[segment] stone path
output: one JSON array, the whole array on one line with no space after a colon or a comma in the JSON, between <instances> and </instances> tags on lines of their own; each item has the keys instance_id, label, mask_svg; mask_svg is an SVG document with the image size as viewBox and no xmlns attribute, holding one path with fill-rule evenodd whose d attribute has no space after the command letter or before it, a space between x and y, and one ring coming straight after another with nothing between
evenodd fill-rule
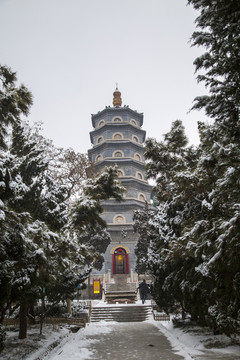
<instances>
[{"instance_id":1,"label":"stone path","mask_svg":"<svg viewBox=\"0 0 240 360\"><path fill-rule=\"evenodd\" d=\"M144 322L131 322L127 323L115 323L110 333L103 335L86 336L90 340L94 339L98 342L91 342L91 351L93 351L93 355L87 359L104 360L132 360L136 359L141 360L179 360L184 359L184 357L177 355L173 350L168 340L153 324Z\"/></svg>"},{"instance_id":2,"label":"stone path","mask_svg":"<svg viewBox=\"0 0 240 360\"><path fill-rule=\"evenodd\" d=\"M234 352L228 352L226 348L224 352L213 351L209 349L192 351L174 337L173 343L175 343L177 349L181 349L181 356L173 348L165 335L154 322L109 322L104 321L102 322L88 324L85 329L82 329L63 340L61 344L48 353L45 357L40 358L46 360L136 360L207 360L240 360L239 346Z\"/></svg>"}]
</instances>

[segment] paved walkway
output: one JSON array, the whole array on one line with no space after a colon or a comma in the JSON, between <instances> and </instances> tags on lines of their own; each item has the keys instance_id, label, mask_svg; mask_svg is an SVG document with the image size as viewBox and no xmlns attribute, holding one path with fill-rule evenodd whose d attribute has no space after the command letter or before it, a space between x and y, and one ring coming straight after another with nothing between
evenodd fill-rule
<instances>
[{"instance_id":1,"label":"paved walkway","mask_svg":"<svg viewBox=\"0 0 240 360\"><path fill-rule=\"evenodd\" d=\"M199 352L194 352L194 356L180 341L178 346L175 340L176 348L181 349L181 356L176 352L171 345L168 339L160 329L156 326L154 322L123 322L117 323L99 322L97 323L91 323L76 333L67 338L47 355L43 360L136 360L205 360L239 360L240 357L237 351L235 354L226 352L225 353L215 352L206 349Z\"/></svg>"},{"instance_id":2,"label":"paved walkway","mask_svg":"<svg viewBox=\"0 0 240 360\"><path fill-rule=\"evenodd\" d=\"M177 355L173 350L167 338L153 324L144 322L132 322L128 323L115 323L112 327L112 331L104 335L90 335L86 337L90 340L94 339L98 342L91 342L91 351L93 351L92 356L85 359L110 360L120 360L124 359L128 360L132 360L136 359L141 360L179 360L184 359L184 357Z\"/></svg>"}]
</instances>

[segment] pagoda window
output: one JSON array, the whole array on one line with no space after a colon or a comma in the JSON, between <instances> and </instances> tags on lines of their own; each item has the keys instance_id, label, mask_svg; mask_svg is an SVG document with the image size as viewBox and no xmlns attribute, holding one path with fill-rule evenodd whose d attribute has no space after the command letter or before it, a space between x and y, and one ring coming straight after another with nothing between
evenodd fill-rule
<instances>
[{"instance_id":1,"label":"pagoda window","mask_svg":"<svg viewBox=\"0 0 240 360\"><path fill-rule=\"evenodd\" d=\"M144 194L140 193L138 195L138 199L141 201L146 202L146 199Z\"/></svg>"},{"instance_id":2,"label":"pagoda window","mask_svg":"<svg viewBox=\"0 0 240 360\"><path fill-rule=\"evenodd\" d=\"M137 136L133 135L132 138L133 141L139 143L139 138Z\"/></svg>"},{"instance_id":3,"label":"pagoda window","mask_svg":"<svg viewBox=\"0 0 240 360\"><path fill-rule=\"evenodd\" d=\"M125 221L125 217L122 215L116 215L114 218L114 223L117 224L123 224L127 221Z\"/></svg>"},{"instance_id":4,"label":"pagoda window","mask_svg":"<svg viewBox=\"0 0 240 360\"><path fill-rule=\"evenodd\" d=\"M137 153L134 154L134 159L138 161L141 161L142 160L140 155Z\"/></svg>"},{"instance_id":5,"label":"pagoda window","mask_svg":"<svg viewBox=\"0 0 240 360\"><path fill-rule=\"evenodd\" d=\"M112 122L122 122L123 120L121 117L117 116L118 117L114 117L112 120Z\"/></svg>"},{"instance_id":6,"label":"pagoda window","mask_svg":"<svg viewBox=\"0 0 240 360\"><path fill-rule=\"evenodd\" d=\"M122 140L123 139L123 135L120 133L114 133L112 137L112 139L117 140Z\"/></svg>"},{"instance_id":7,"label":"pagoda window","mask_svg":"<svg viewBox=\"0 0 240 360\"><path fill-rule=\"evenodd\" d=\"M135 126L138 126L137 122L135 121L137 120L131 119L130 122L132 124Z\"/></svg>"},{"instance_id":8,"label":"pagoda window","mask_svg":"<svg viewBox=\"0 0 240 360\"><path fill-rule=\"evenodd\" d=\"M101 136L97 138L97 144L101 143L101 141L102 143L104 139L103 136Z\"/></svg>"},{"instance_id":9,"label":"pagoda window","mask_svg":"<svg viewBox=\"0 0 240 360\"><path fill-rule=\"evenodd\" d=\"M113 153L113 157L115 157L120 158L124 156L123 152L119 150L118 150Z\"/></svg>"},{"instance_id":10,"label":"pagoda window","mask_svg":"<svg viewBox=\"0 0 240 360\"><path fill-rule=\"evenodd\" d=\"M98 127L103 126L105 124L105 120L100 120L98 124Z\"/></svg>"},{"instance_id":11,"label":"pagoda window","mask_svg":"<svg viewBox=\"0 0 240 360\"><path fill-rule=\"evenodd\" d=\"M103 159L102 155L97 155L95 161L98 162L102 160L103 160Z\"/></svg>"},{"instance_id":12,"label":"pagoda window","mask_svg":"<svg viewBox=\"0 0 240 360\"><path fill-rule=\"evenodd\" d=\"M117 171L119 177L123 177L124 175L124 174L123 170L119 169Z\"/></svg>"},{"instance_id":13,"label":"pagoda window","mask_svg":"<svg viewBox=\"0 0 240 360\"><path fill-rule=\"evenodd\" d=\"M145 179L144 178L142 173L141 172L137 172L136 175L137 178L141 180Z\"/></svg>"}]
</instances>

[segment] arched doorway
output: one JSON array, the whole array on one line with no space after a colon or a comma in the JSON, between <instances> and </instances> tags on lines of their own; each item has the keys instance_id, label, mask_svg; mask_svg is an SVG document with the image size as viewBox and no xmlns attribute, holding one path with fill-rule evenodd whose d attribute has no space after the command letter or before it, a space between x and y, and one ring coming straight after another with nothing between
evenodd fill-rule
<instances>
[{"instance_id":1,"label":"arched doorway","mask_svg":"<svg viewBox=\"0 0 240 360\"><path fill-rule=\"evenodd\" d=\"M117 247L112 255L112 260L113 274L128 274L129 272L129 264L128 255L125 249L121 247Z\"/></svg>"}]
</instances>

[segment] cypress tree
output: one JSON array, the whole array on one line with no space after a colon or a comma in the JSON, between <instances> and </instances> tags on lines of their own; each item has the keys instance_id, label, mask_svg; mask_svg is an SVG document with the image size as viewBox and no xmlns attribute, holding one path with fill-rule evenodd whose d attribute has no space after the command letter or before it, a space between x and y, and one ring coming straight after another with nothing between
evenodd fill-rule
<instances>
[{"instance_id":1,"label":"cypress tree","mask_svg":"<svg viewBox=\"0 0 240 360\"><path fill-rule=\"evenodd\" d=\"M201 155L198 166L198 174L201 174L203 179L202 184L206 190L202 204L205 209L205 225L201 235L205 246L206 257L204 262L199 268L200 272L210 284L208 314L216 332L223 332L230 334L239 329L239 293L237 289L239 282L239 240L240 232L239 221L240 217L239 213L240 193L239 181L240 169L239 165L240 149L240 94L239 87L240 79L239 42L240 24L239 20L240 10L240 2L232 0L222 0L214 2L191 0L187 2L201 13L196 20L197 27L201 30L193 32L192 39L193 46L202 46L206 48L206 52L195 60L196 71L200 73L197 80L204 82L209 90L209 95L199 97L195 99L194 109L204 109L207 115L213 119L213 124L209 126L199 124L201 140Z\"/></svg>"}]
</instances>

